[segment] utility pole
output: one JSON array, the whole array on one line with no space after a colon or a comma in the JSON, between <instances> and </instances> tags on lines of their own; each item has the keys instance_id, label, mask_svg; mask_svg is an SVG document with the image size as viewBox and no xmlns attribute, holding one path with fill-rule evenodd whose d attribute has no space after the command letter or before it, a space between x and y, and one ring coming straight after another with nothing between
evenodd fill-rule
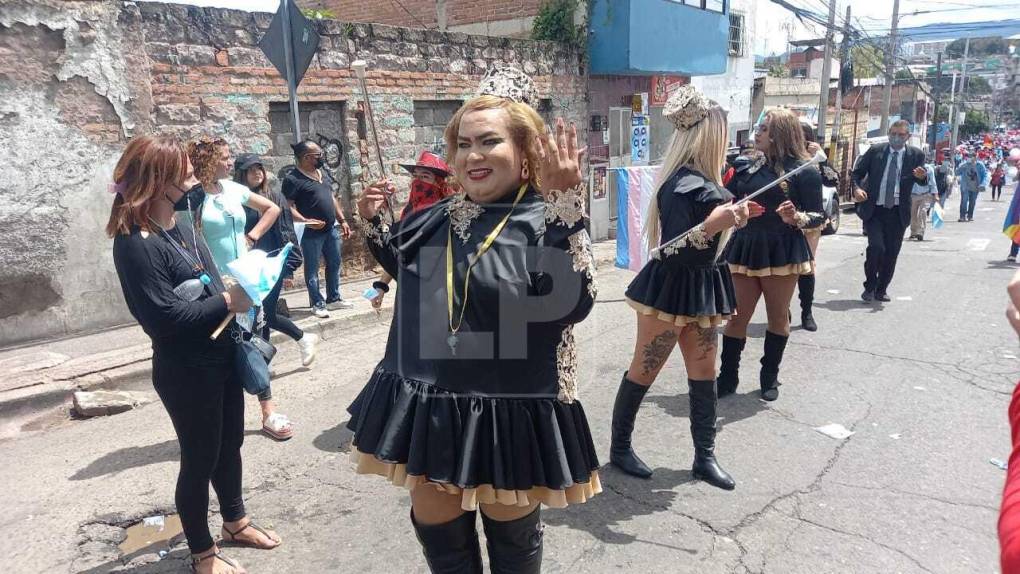
<instances>
[{"instance_id":1,"label":"utility pole","mask_svg":"<svg viewBox=\"0 0 1020 574\"><path fill-rule=\"evenodd\" d=\"M960 86L960 98L961 107L965 100L967 71L969 52L969 37L965 41L964 57L962 67ZM959 124L959 114L954 104L954 110L955 110L952 127L951 148L954 153L958 144Z\"/></svg>"},{"instance_id":2,"label":"utility pole","mask_svg":"<svg viewBox=\"0 0 1020 574\"><path fill-rule=\"evenodd\" d=\"M828 24L826 32L821 82L821 89L818 112L817 137L818 140L823 146L825 141L827 112L829 98L834 29L835 25L837 0L828 0L829 9Z\"/></svg>"},{"instance_id":3,"label":"utility pole","mask_svg":"<svg viewBox=\"0 0 1020 574\"><path fill-rule=\"evenodd\" d=\"M837 84L835 103L835 115L829 150L829 157L835 160L839 156L838 151L838 143L842 135L841 128L841 123L843 110L842 99L842 73L839 73L840 79ZM843 38L840 53L840 62L841 70L848 60L850 48L850 33L851 7L848 2L846 10L846 18L844 24Z\"/></svg>"},{"instance_id":4,"label":"utility pole","mask_svg":"<svg viewBox=\"0 0 1020 574\"><path fill-rule=\"evenodd\" d=\"M937 53L937 61L936 78L934 88L934 111L932 119L931 134L931 150L933 159L937 159L937 149L938 115L940 100L940 87L942 76L942 52Z\"/></svg>"},{"instance_id":5,"label":"utility pole","mask_svg":"<svg viewBox=\"0 0 1020 574\"><path fill-rule=\"evenodd\" d=\"M897 34L899 14L899 0L894 0L889 50L886 56L885 77L886 82L883 97L880 131L886 133L889 127L889 119L894 81L894 66L897 50Z\"/></svg>"}]
</instances>

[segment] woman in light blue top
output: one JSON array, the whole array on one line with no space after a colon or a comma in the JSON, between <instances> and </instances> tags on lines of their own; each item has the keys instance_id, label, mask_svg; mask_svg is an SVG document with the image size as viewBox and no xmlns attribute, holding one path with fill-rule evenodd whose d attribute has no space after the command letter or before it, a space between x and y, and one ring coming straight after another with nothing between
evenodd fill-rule
<instances>
[{"instance_id":1,"label":"woman in light blue top","mask_svg":"<svg viewBox=\"0 0 1020 574\"><path fill-rule=\"evenodd\" d=\"M197 207L195 215L196 227L203 235L221 275L229 275L228 263L246 254L249 248L270 229L280 214L280 207L268 199L252 192L246 187L230 180L228 176L232 173L233 161L228 145L223 139L202 138L188 145L188 152L197 177L205 190L205 197ZM263 432L276 440L287 440L293 436L292 424L286 416L275 411L270 388L258 395L262 412ZM259 221L249 233L245 233L245 205L260 212Z\"/></svg>"}]
</instances>

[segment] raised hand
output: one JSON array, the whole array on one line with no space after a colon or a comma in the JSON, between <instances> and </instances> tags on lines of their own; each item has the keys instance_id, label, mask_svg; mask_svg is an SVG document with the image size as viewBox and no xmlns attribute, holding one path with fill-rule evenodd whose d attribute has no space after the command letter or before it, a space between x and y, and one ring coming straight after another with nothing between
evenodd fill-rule
<instances>
[{"instance_id":1,"label":"raised hand","mask_svg":"<svg viewBox=\"0 0 1020 574\"><path fill-rule=\"evenodd\" d=\"M541 187L540 191L544 194L552 190L558 190L563 191L579 185L583 180L581 169L582 160L587 148L578 149L577 131L573 121L567 129L562 118L557 118L555 132L537 138L540 161L538 168L541 176Z\"/></svg>"},{"instance_id":2,"label":"raised hand","mask_svg":"<svg viewBox=\"0 0 1020 574\"><path fill-rule=\"evenodd\" d=\"M379 210L389 196L393 195L397 190L390 180L384 179L371 184L362 194L357 203L358 211L361 217L365 219L372 219L378 214Z\"/></svg>"}]
</instances>

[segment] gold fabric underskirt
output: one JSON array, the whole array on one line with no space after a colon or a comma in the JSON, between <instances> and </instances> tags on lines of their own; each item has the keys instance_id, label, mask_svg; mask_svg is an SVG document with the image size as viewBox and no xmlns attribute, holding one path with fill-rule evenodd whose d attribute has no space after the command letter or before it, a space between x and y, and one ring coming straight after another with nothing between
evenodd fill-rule
<instances>
[{"instance_id":1,"label":"gold fabric underskirt","mask_svg":"<svg viewBox=\"0 0 1020 574\"><path fill-rule=\"evenodd\" d=\"M720 326L725 321L730 319L733 315L724 315L720 314L714 315L695 316L677 315L670 314L648 306L626 297L627 303L639 313L646 316L654 316L659 319L677 326L683 327L690 324L694 324L703 329Z\"/></svg>"},{"instance_id":2,"label":"gold fabric underskirt","mask_svg":"<svg viewBox=\"0 0 1020 574\"><path fill-rule=\"evenodd\" d=\"M731 274L739 274L751 277L786 276L795 275L809 275L813 273L812 265L810 261L805 262L776 267L769 267L758 269L751 269L746 266L733 264L729 264Z\"/></svg>"},{"instance_id":3,"label":"gold fabric underskirt","mask_svg":"<svg viewBox=\"0 0 1020 574\"><path fill-rule=\"evenodd\" d=\"M466 511L476 510L479 504L501 504L511 506L527 507L537 501L551 508L564 508L570 504L582 504L603 491L597 470L592 472L588 482L573 485L564 490L557 490L538 486L525 490L509 490L492 488L492 485L484 484L471 488L464 488L448 483L442 483L429 480L426 476L407 474L405 464L384 462L371 455L352 447L351 460L355 465L357 474L373 474L387 478L392 484L412 490L420 486L429 486L453 495L461 495L461 508Z\"/></svg>"}]
</instances>

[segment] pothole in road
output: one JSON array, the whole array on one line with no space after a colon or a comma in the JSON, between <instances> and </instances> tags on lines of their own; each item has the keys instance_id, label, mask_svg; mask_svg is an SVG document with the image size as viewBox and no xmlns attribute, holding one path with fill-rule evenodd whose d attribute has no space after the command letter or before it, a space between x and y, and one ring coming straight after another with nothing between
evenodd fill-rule
<instances>
[{"instance_id":1,"label":"pothole in road","mask_svg":"<svg viewBox=\"0 0 1020 574\"><path fill-rule=\"evenodd\" d=\"M183 534L180 518L176 515L148 517L137 523L126 528L124 540L118 545L123 557L127 557L144 554L167 552Z\"/></svg>"},{"instance_id":2,"label":"pothole in road","mask_svg":"<svg viewBox=\"0 0 1020 574\"><path fill-rule=\"evenodd\" d=\"M143 515L109 515L100 517L81 526L78 535L79 556L74 562L72 570L84 574L124 572L152 574L178 571L189 555L184 539L181 522L176 514L149 511Z\"/></svg>"}]
</instances>

